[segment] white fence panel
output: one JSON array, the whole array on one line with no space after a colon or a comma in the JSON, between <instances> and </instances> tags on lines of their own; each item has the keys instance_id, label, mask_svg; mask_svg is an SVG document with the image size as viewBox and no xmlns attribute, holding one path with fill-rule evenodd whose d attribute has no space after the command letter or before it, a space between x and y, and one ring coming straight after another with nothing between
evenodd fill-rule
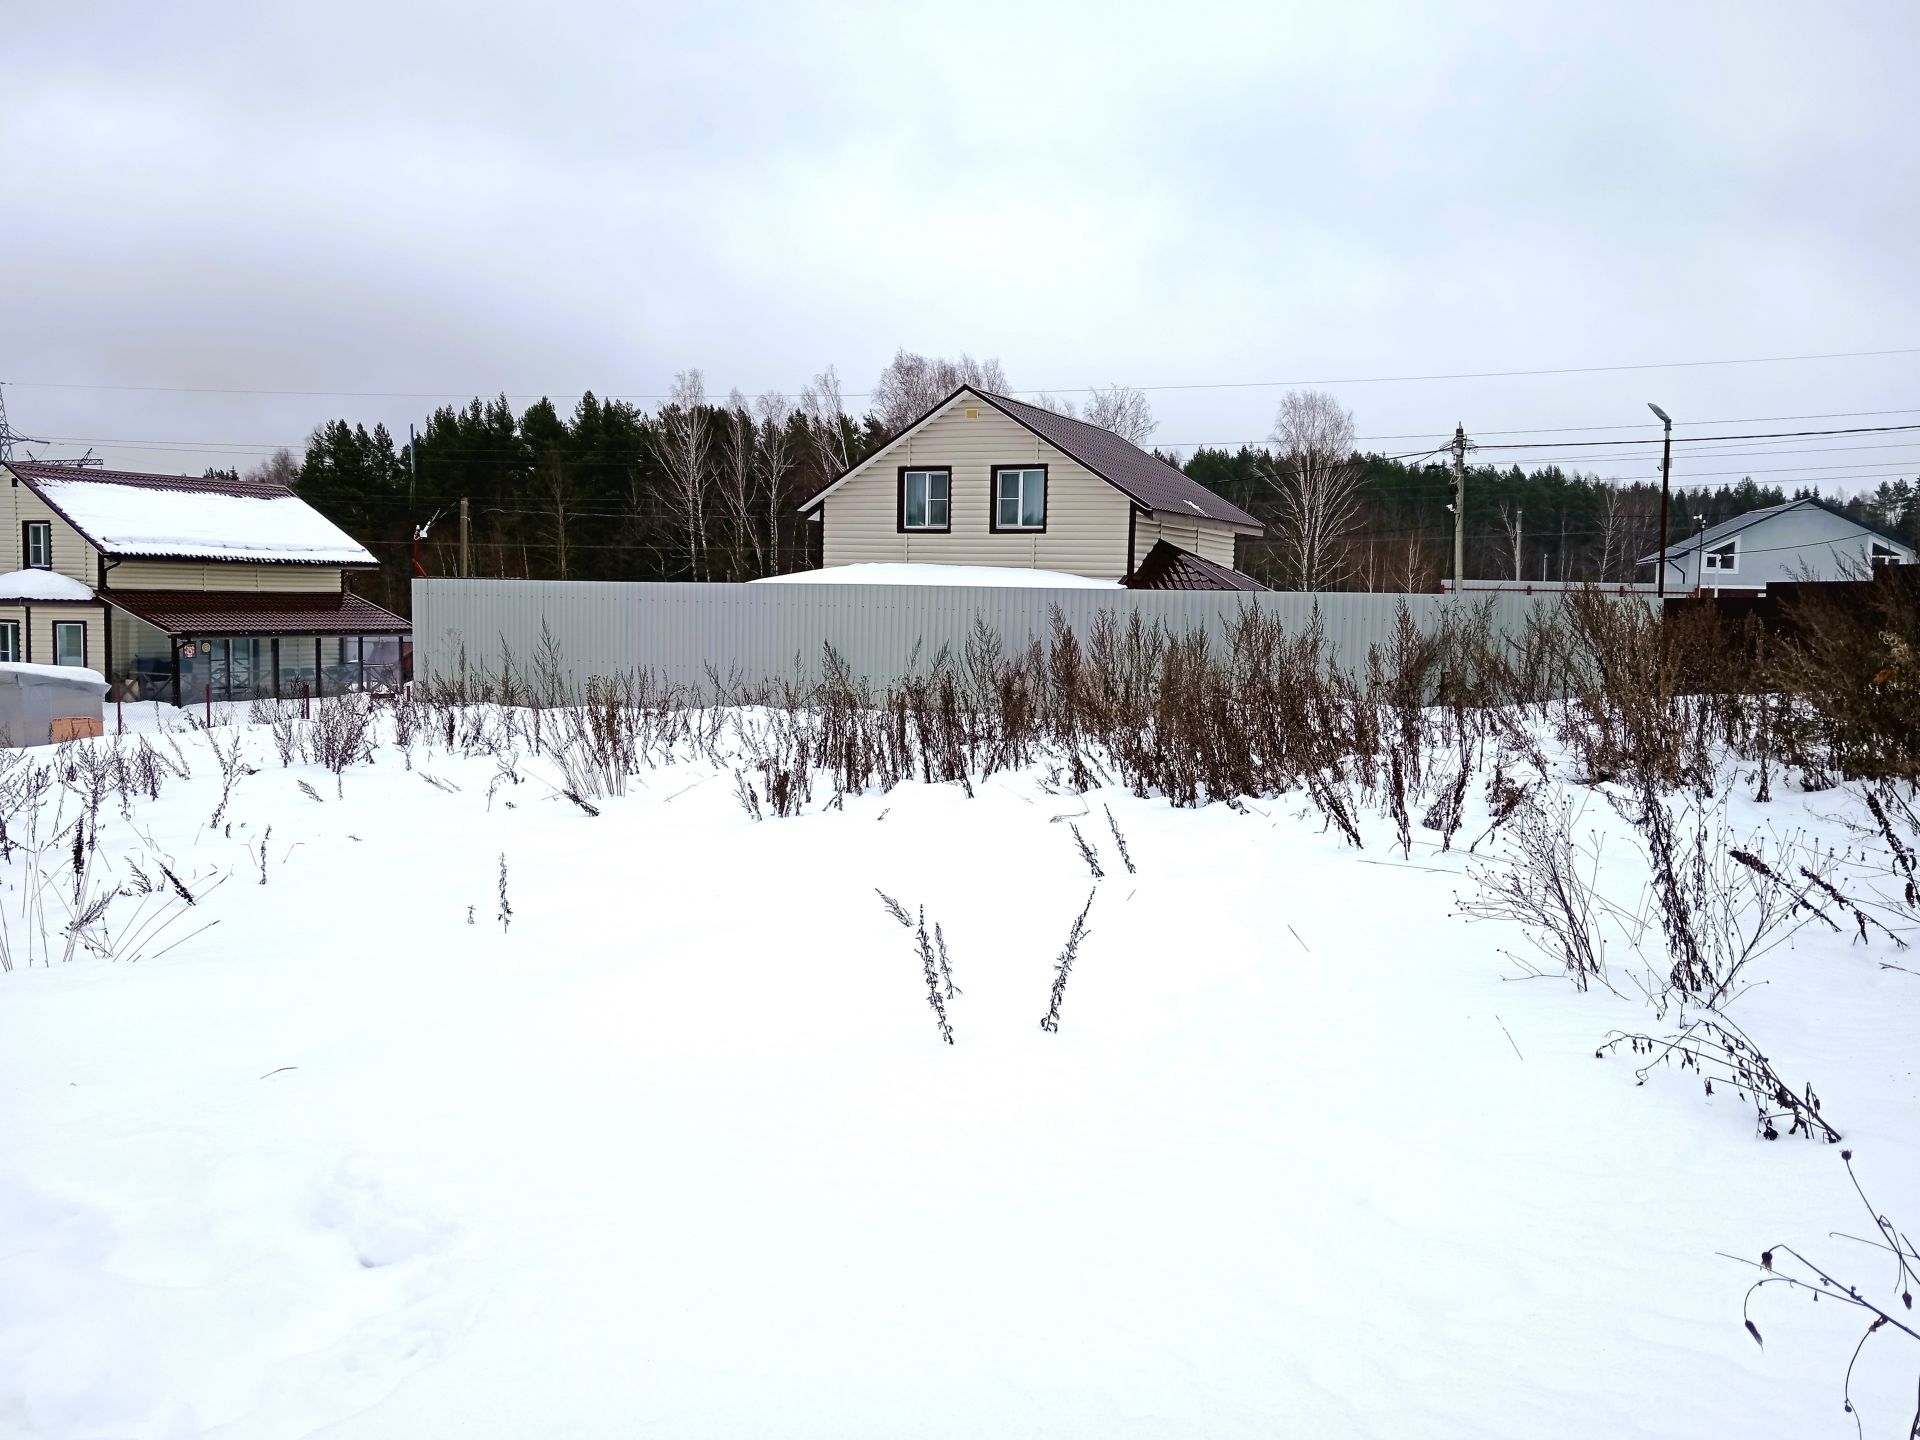
<instances>
[{"instance_id":1,"label":"white fence panel","mask_svg":"<svg viewBox=\"0 0 1920 1440\"><path fill-rule=\"evenodd\" d=\"M997 633L1008 655L1049 634L1054 609L1083 637L1101 610L1114 610L1123 623L1134 613L1177 634L1198 627L1216 638L1243 608L1256 606L1297 632L1319 613L1331 661L1356 673L1364 667L1369 647L1388 642L1402 603L1422 630L1436 628L1449 610L1489 608L1497 633L1520 636L1530 615L1564 605L1564 594L1509 591L1461 596L1282 592L1259 593L893 585L637 583L426 579L412 582L416 679L451 679L462 669L499 674L507 660L520 675L529 674L545 637L550 636L566 675L578 686L593 676L651 669L675 684L703 686L711 675L730 683L809 682L819 677L825 645L831 644L855 673L881 685L929 663L942 647L961 653L978 617ZM1620 603L1653 603L1635 595Z\"/></svg>"}]
</instances>

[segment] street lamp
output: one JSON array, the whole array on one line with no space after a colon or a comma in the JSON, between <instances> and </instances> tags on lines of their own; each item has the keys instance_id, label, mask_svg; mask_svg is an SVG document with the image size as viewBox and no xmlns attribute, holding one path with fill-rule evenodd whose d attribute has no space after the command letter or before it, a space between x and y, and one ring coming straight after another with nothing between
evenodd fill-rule
<instances>
[{"instance_id":1,"label":"street lamp","mask_svg":"<svg viewBox=\"0 0 1920 1440\"><path fill-rule=\"evenodd\" d=\"M1657 597L1664 602L1667 561L1672 420L1660 406L1649 401L1649 409L1663 422L1664 434L1662 469L1662 488L1660 512L1660 531L1661 537L1657 578Z\"/></svg>"}]
</instances>

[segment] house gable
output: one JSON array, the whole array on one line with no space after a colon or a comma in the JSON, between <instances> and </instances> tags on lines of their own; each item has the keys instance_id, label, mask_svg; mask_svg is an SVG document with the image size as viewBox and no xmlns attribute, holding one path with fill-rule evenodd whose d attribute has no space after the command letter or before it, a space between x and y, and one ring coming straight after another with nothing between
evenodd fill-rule
<instances>
[{"instance_id":1,"label":"house gable","mask_svg":"<svg viewBox=\"0 0 1920 1440\"><path fill-rule=\"evenodd\" d=\"M1870 566L1874 545L1896 549L1903 563L1914 563L1914 549L1809 498L1741 514L1673 545L1667 551L1668 585L1684 588L1759 588L1768 584L1801 579L1840 580L1864 571ZM1659 551L1642 558L1641 565L1658 565ZM1713 568L1706 567L1708 554L1716 556Z\"/></svg>"},{"instance_id":2,"label":"house gable","mask_svg":"<svg viewBox=\"0 0 1920 1440\"><path fill-rule=\"evenodd\" d=\"M1159 539L1165 538L1227 566L1233 565L1235 533L1259 532L1258 522L1160 460L1100 428L964 386L800 507L823 519L823 564L902 562L1024 566L1116 579L1128 574ZM1013 464L1046 467L1047 523L1039 530L1001 531L991 501L994 470ZM942 529L908 528L903 511L907 469L950 471L949 523Z\"/></svg>"},{"instance_id":3,"label":"house gable","mask_svg":"<svg viewBox=\"0 0 1920 1440\"><path fill-rule=\"evenodd\" d=\"M1129 498L1067 454L969 392L959 392L944 405L851 470L808 505L819 509L824 523L823 563L828 566L862 563L934 563L1046 569L1116 580L1130 570L1129 533L1134 506ZM991 501L994 469L1009 466L1046 469L1046 516L1043 530L996 530ZM908 530L901 521L902 471L908 469L940 469L949 472L949 523L944 530Z\"/></svg>"}]
</instances>

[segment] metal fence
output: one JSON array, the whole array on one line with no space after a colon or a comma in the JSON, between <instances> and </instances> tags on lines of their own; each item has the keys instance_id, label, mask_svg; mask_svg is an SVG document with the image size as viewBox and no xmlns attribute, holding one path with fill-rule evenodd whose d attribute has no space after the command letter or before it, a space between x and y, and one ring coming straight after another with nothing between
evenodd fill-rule
<instances>
[{"instance_id":1,"label":"metal fence","mask_svg":"<svg viewBox=\"0 0 1920 1440\"><path fill-rule=\"evenodd\" d=\"M673 683L699 687L716 675L724 684L809 683L819 678L826 645L832 645L853 673L879 685L924 668L944 646L959 656L978 621L985 621L1009 655L1050 634L1054 610L1082 637L1102 610L1124 623L1135 613L1177 635L1198 629L1217 639L1247 606L1279 617L1290 631L1306 627L1318 612L1332 663L1357 672L1365 666L1369 647L1388 641L1403 603L1422 630L1436 629L1448 613L1486 612L1496 634L1519 636L1531 615L1563 606L1564 595L1508 592L1460 596L1293 592L1245 593L898 585L641 583L418 579L412 587L416 679L446 681L465 671L499 674L506 663L524 677L548 636L571 683L646 668Z\"/></svg>"}]
</instances>

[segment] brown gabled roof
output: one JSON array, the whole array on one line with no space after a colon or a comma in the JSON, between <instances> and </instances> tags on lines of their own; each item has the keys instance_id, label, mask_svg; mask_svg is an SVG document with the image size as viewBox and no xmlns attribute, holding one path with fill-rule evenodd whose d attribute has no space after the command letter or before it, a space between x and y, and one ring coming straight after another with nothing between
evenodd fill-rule
<instances>
[{"instance_id":1,"label":"brown gabled roof","mask_svg":"<svg viewBox=\"0 0 1920 1440\"><path fill-rule=\"evenodd\" d=\"M1242 573L1161 540L1154 545L1135 572L1121 581L1126 588L1148 590L1189 590L1263 592L1269 588Z\"/></svg>"},{"instance_id":2,"label":"brown gabled roof","mask_svg":"<svg viewBox=\"0 0 1920 1440\"><path fill-rule=\"evenodd\" d=\"M132 591L99 591L99 598L173 636L255 635L351 635L411 633L411 622L363 598L345 592L289 593Z\"/></svg>"},{"instance_id":3,"label":"brown gabled roof","mask_svg":"<svg viewBox=\"0 0 1920 1440\"><path fill-rule=\"evenodd\" d=\"M975 389L982 400L1037 434L1124 493L1143 509L1204 518L1233 526L1259 530L1265 528L1253 516L1204 487L1167 462L1103 428L1025 402Z\"/></svg>"},{"instance_id":4,"label":"brown gabled roof","mask_svg":"<svg viewBox=\"0 0 1920 1440\"><path fill-rule=\"evenodd\" d=\"M1144 510L1206 519L1240 529L1264 530L1262 523L1166 462L1105 429L965 384L883 442L871 454L847 468L798 508L802 514L813 510L846 479L905 436L945 410L961 394L973 395L1064 453L1121 492Z\"/></svg>"}]
</instances>

